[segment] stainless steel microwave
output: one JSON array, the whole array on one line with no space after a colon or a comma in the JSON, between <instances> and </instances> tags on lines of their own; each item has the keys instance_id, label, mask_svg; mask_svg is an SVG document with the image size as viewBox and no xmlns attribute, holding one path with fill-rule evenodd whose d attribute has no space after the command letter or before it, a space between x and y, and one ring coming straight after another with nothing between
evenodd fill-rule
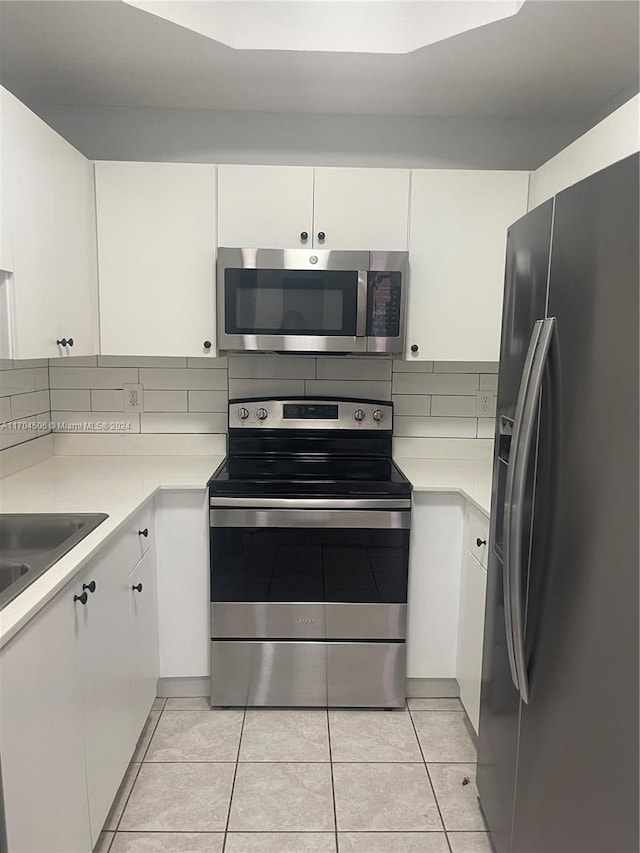
<instances>
[{"instance_id":1,"label":"stainless steel microwave","mask_svg":"<svg viewBox=\"0 0 640 853\"><path fill-rule=\"evenodd\" d=\"M351 353L392 355L404 352L408 264L408 252L380 252L291 249L219 248L217 274L218 348L225 351L269 351L297 353Z\"/></svg>"}]
</instances>

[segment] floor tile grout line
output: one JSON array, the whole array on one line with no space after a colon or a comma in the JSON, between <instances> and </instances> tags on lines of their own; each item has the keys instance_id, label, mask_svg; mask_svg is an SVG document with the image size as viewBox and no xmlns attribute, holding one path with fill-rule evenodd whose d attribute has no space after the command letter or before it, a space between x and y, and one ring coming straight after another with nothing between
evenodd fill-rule
<instances>
[{"instance_id":1,"label":"floor tile grout line","mask_svg":"<svg viewBox=\"0 0 640 853\"><path fill-rule=\"evenodd\" d=\"M413 718L410 714L411 723L413 727L415 735L418 741L418 745L422 756L426 775L431 789L445 835L446 842L450 852L453 853L446 831L446 827L440 806L433 783L430 776L427 763L417 730Z\"/></svg>"},{"instance_id":2,"label":"floor tile grout line","mask_svg":"<svg viewBox=\"0 0 640 853\"><path fill-rule=\"evenodd\" d=\"M222 851L224 853L226 848L233 799L235 784L239 763L242 741L246 719L247 709L245 705L243 712L242 724L240 730L240 734L231 788L226 822L225 824Z\"/></svg>"},{"instance_id":3,"label":"floor tile grout line","mask_svg":"<svg viewBox=\"0 0 640 853\"><path fill-rule=\"evenodd\" d=\"M333 763L331 737L331 728L329 707L326 711L328 742L330 772L334 820L334 836L336 849L336 853L339 853L338 829L337 824L337 815L335 789L335 785L333 767Z\"/></svg>"}]
</instances>

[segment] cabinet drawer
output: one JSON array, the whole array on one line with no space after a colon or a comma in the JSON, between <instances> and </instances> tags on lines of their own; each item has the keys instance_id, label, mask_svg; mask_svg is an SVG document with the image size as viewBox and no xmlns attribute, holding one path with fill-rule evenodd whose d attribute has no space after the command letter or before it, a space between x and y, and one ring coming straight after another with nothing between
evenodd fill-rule
<instances>
[{"instance_id":1,"label":"cabinet drawer","mask_svg":"<svg viewBox=\"0 0 640 853\"><path fill-rule=\"evenodd\" d=\"M489 519L474 507L467 503L465 515L465 547L482 565L486 570L487 564L488 543L489 531Z\"/></svg>"}]
</instances>

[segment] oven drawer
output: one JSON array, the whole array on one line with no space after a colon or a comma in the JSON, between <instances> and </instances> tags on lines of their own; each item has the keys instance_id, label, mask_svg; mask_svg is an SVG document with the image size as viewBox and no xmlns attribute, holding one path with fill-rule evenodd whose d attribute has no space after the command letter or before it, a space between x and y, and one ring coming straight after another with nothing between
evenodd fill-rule
<instances>
[{"instance_id":1,"label":"oven drawer","mask_svg":"<svg viewBox=\"0 0 640 853\"><path fill-rule=\"evenodd\" d=\"M406 643L259 641L215 641L211 642L211 702L213 706L363 707L399 708L405 705Z\"/></svg>"},{"instance_id":2,"label":"oven drawer","mask_svg":"<svg viewBox=\"0 0 640 853\"><path fill-rule=\"evenodd\" d=\"M211 606L211 639L276 639L289 638L299 640L331 639L338 640L402 640L406 638L406 604L365 604L331 602L325 603L303 602L289 603L239 602L213 602Z\"/></svg>"}]
</instances>

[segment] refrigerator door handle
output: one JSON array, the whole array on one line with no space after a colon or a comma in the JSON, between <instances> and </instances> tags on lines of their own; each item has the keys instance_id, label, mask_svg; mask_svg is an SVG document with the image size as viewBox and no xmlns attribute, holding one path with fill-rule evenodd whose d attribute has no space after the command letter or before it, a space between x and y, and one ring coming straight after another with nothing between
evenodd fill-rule
<instances>
[{"instance_id":1,"label":"refrigerator door handle","mask_svg":"<svg viewBox=\"0 0 640 853\"><path fill-rule=\"evenodd\" d=\"M521 427L525 404L530 384L534 361L542 329L542 320L535 322L526 356L516 405L505 491L503 528L504 532L503 547L503 591L506 637L509 663L513 683L520 693L520 685L516 663L512 606L511 583L511 560L513 533L513 507L516 461L519 456L519 448L522 431Z\"/></svg>"},{"instance_id":2,"label":"refrigerator door handle","mask_svg":"<svg viewBox=\"0 0 640 853\"><path fill-rule=\"evenodd\" d=\"M509 579L515 662L520 696L525 703L529 703L529 687L525 648L525 630L522 571L523 536L527 473L532 445L536 427L540 394L555 327L555 318L548 318L535 324L539 327L539 334L526 393L518 426L517 454L513 466L513 490L511 496L508 563L510 575Z\"/></svg>"}]
</instances>

